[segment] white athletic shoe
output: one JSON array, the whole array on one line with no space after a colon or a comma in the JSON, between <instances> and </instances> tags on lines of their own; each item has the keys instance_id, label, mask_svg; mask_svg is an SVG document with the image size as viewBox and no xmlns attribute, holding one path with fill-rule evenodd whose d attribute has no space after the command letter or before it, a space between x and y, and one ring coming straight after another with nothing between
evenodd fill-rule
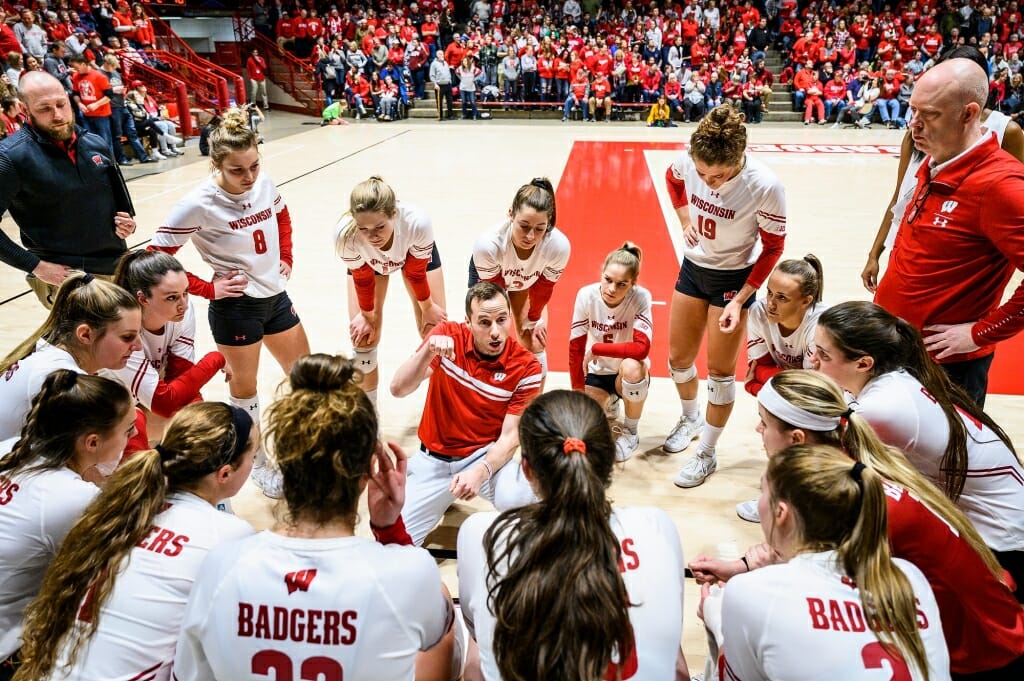
<instances>
[{"instance_id":1,"label":"white athletic shoe","mask_svg":"<svg viewBox=\"0 0 1024 681\"><path fill-rule=\"evenodd\" d=\"M167 140L170 144L175 146L183 144L184 140L180 137L172 135L167 136Z\"/></svg>"},{"instance_id":2,"label":"white athletic shoe","mask_svg":"<svg viewBox=\"0 0 1024 681\"><path fill-rule=\"evenodd\" d=\"M683 488L691 488L703 484L710 475L717 470L717 461L714 452L699 452L685 462L682 468L673 481L676 486Z\"/></svg>"},{"instance_id":3,"label":"white athletic shoe","mask_svg":"<svg viewBox=\"0 0 1024 681\"><path fill-rule=\"evenodd\" d=\"M610 421L614 421L621 420L623 409L623 400L617 395L612 394L609 398L605 406L605 410L606 418Z\"/></svg>"},{"instance_id":4,"label":"white athletic shoe","mask_svg":"<svg viewBox=\"0 0 1024 681\"><path fill-rule=\"evenodd\" d=\"M664 452L675 453L685 450L690 444L695 439L699 436L702 427L704 423L703 418L699 415L695 418L689 419L684 416L680 418L666 439L663 445Z\"/></svg>"},{"instance_id":5,"label":"white athletic shoe","mask_svg":"<svg viewBox=\"0 0 1024 681\"><path fill-rule=\"evenodd\" d=\"M275 468L270 465L253 466L250 476L250 479L263 493L266 496L273 499L280 499L283 495L283 480L280 472Z\"/></svg>"},{"instance_id":6,"label":"white athletic shoe","mask_svg":"<svg viewBox=\"0 0 1024 681\"><path fill-rule=\"evenodd\" d=\"M623 462L628 461L639 446L639 435L624 428L616 428L612 430L617 436L615 441L616 451L615 458L617 462Z\"/></svg>"},{"instance_id":7,"label":"white athletic shoe","mask_svg":"<svg viewBox=\"0 0 1024 681\"><path fill-rule=\"evenodd\" d=\"M760 523L760 518L757 506L759 501L755 499L737 504L736 507L736 514L742 519L749 522L756 523Z\"/></svg>"},{"instance_id":8,"label":"white athletic shoe","mask_svg":"<svg viewBox=\"0 0 1024 681\"><path fill-rule=\"evenodd\" d=\"M150 157L159 160L166 160L167 156L163 155L163 154L157 151L154 150L150 152Z\"/></svg>"}]
</instances>

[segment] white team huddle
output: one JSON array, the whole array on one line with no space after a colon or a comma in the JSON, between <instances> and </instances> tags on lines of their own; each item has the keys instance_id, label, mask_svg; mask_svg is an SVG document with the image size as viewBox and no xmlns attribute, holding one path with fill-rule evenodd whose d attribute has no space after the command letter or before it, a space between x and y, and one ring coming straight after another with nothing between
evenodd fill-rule
<instances>
[{"instance_id":1,"label":"white team huddle","mask_svg":"<svg viewBox=\"0 0 1024 681\"><path fill-rule=\"evenodd\" d=\"M84 275L66 281L43 328L0 364L0 447L0 678L21 680L452 679L689 679L680 643L684 611L696 608L707 627L714 679L1019 678L1024 669L1024 469L1004 432L931 361L917 330L873 303L824 304L822 266L814 256L780 262L786 231L785 192L772 171L747 154L742 117L722 106L708 114L665 177L687 245L672 299L667 344L682 415L663 446L674 453L699 443L673 482L684 489L702 484L717 470L716 446L736 400L734 369L744 341L749 361L744 387L758 399L759 431L768 460L759 498L737 506L739 516L762 526L765 541L734 562L698 556L688 563L703 588L700 604L683 603L686 564L674 522L657 507L613 507L606 493L617 467L636 453L655 336L649 290L639 285L642 249L629 241L607 255L596 281L577 292L568 338L572 390L544 391L549 301L570 257L569 239L557 228L554 187L543 177L519 187L506 218L476 240L470 266L465 324L448 319L439 249L428 213L401 201L379 176L357 185L334 235L335 251L348 271L352 360L311 351L285 287L292 271L291 224L283 198L260 168L256 142L231 116L210 141L216 174L174 208L147 252L127 255L112 283ZM383 304L391 275L402 272L422 342L389 383L396 398L429 385L416 452L380 441L376 403ZM480 495L498 511L473 514L459 528L457 608L422 540L453 501ZM230 511L229 501L250 478L279 503L276 526L259 534ZM255 377L263 342L288 375L288 390L260 416ZM208 296L216 351L196 361L190 293ZM186 272L172 254L190 240L214 272L211 282ZM231 403L203 402L200 389L221 370L229 380ZM701 411L695 360L707 337L707 400ZM365 491L374 538L356 536L356 507Z\"/></svg>"}]
</instances>

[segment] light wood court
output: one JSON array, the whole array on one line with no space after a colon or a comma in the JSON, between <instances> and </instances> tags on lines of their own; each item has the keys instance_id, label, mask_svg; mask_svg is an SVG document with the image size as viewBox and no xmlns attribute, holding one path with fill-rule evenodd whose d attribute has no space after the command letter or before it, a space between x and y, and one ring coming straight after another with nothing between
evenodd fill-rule
<instances>
[{"instance_id":1,"label":"light wood court","mask_svg":"<svg viewBox=\"0 0 1024 681\"><path fill-rule=\"evenodd\" d=\"M629 238L645 249L645 264L665 257L676 264L671 247L679 242L679 229L664 188L663 172L689 136L693 125L666 130L626 124L460 122L356 123L346 127L301 127L300 118L274 112L264 127L263 170L275 180L290 209L294 225L295 267L289 290L315 351L349 353L345 271L334 251L332 233L354 183L379 174L394 187L401 201L418 205L432 216L444 268L449 317L462 320L467 264L475 237L505 216L516 188L534 177L549 176L558 188L571 181L577 190L569 207L559 195L559 224L571 237L574 255L552 303L549 339L553 369L547 389L568 387L565 360L572 301L579 286L596 280L604 253ZM838 130L769 124L749 127L750 141L758 157L777 172L787 188L789 226L785 258L813 252L824 262L826 302L869 298L858 275L893 186L902 131ZM655 306L654 382L640 426L642 450L618 472L611 493L617 505L656 505L670 512L678 527L687 559L702 553L735 557L761 537L760 528L736 517L734 504L756 497L764 463L754 400L740 389L736 407L719 445L719 470L701 487L681 491L670 482L689 452L668 456L659 447L681 411L663 361L667 353L667 305ZM380 350L381 386L379 405L383 434L412 452L417 446L416 431L423 402L423 391L400 401L385 390L395 369L419 344L408 298L400 285L391 287ZM129 182L141 225L131 245L148 240L172 205L208 173L209 164L190 147L186 165ZM1 305L0 350L9 351L43 320L45 313L30 294ZM1024 442L1024 398L992 395L987 409L1019 445ZM684 648L693 673L703 667L704 635L695 614L699 592L691 582L687 594ZM579 225L567 223L571 216L586 214L588 202L615 192L625 217ZM271 504L248 485L234 504L236 511L262 528L272 521ZM675 279L675 266L649 266L640 277L656 301L668 302ZM284 375L266 353L259 373L262 405L269 405ZM459 518L484 504L457 505L433 538L452 547ZM5 266L0 269L0 301L26 290L21 274ZM661 219L630 222L630 207L656 201ZM185 265L207 279L210 273L188 245L179 254ZM214 348L206 323L201 321L197 349L200 354ZM207 399L226 399L226 385L214 382L203 392ZM442 566L453 592L457 592L452 564ZM206 301L194 298L198 319L205 320ZM274 129L289 126L295 133L274 139ZM2 228L15 235L15 224L7 216ZM571 157L586 152L587 164Z\"/></svg>"}]
</instances>

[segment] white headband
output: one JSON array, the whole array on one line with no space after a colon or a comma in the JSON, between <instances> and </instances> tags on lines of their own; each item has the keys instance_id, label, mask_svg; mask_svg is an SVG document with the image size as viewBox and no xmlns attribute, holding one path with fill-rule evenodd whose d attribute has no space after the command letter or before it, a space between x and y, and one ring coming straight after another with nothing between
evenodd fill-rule
<instances>
[{"instance_id":1,"label":"white headband","mask_svg":"<svg viewBox=\"0 0 1024 681\"><path fill-rule=\"evenodd\" d=\"M814 414L791 403L782 397L774 388L771 379L763 385L757 396L758 402L773 415L792 426L818 432L831 432L840 426L841 417L830 417Z\"/></svg>"}]
</instances>

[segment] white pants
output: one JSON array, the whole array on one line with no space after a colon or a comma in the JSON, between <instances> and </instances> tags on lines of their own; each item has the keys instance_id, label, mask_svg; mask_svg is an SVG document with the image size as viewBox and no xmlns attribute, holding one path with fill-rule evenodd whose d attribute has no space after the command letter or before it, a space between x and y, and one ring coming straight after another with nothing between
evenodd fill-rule
<instances>
[{"instance_id":1,"label":"white pants","mask_svg":"<svg viewBox=\"0 0 1024 681\"><path fill-rule=\"evenodd\" d=\"M250 102L257 103L257 97L261 95L263 108L266 108L268 104L266 79L260 81L250 80Z\"/></svg>"},{"instance_id":2,"label":"white pants","mask_svg":"<svg viewBox=\"0 0 1024 681\"><path fill-rule=\"evenodd\" d=\"M416 545L421 545L426 537L436 526L456 498L449 492L452 477L480 462L489 450L492 442L463 459L451 462L443 461L419 451L410 458L407 471L406 499L402 514L406 528ZM513 459L495 473L490 481L482 484L479 495L493 503L497 510L504 511L538 501L517 460Z\"/></svg>"}]
</instances>

